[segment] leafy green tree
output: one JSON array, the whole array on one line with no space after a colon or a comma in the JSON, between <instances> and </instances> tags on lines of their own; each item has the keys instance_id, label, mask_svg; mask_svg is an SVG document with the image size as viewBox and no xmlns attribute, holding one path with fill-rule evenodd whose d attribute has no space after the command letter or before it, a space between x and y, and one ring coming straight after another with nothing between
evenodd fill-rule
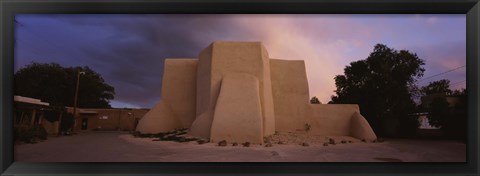
<instances>
[{"instance_id":1,"label":"leafy green tree","mask_svg":"<svg viewBox=\"0 0 480 176\"><path fill-rule=\"evenodd\" d=\"M311 98L310 103L313 104L321 104L321 103L317 97L315 96Z\"/></svg>"},{"instance_id":2,"label":"leafy green tree","mask_svg":"<svg viewBox=\"0 0 480 176\"><path fill-rule=\"evenodd\" d=\"M78 72L79 71L86 73L80 76L79 83L77 106L81 108L111 108L109 101L113 99L115 94L114 88L105 82L101 75L86 66L84 67L69 67L65 68L55 63L46 64L42 63L32 63L20 69L14 74L15 87L14 90L16 95L36 98L49 103L53 106L73 106Z\"/></svg>"},{"instance_id":3,"label":"leafy green tree","mask_svg":"<svg viewBox=\"0 0 480 176\"><path fill-rule=\"evenodd\" d=\"M418 89L415 84L416 80L422 77L425 70L422 66L426 63L421 59L417 55L406 50L397 51L382 44L376 44L372 52L366 59L356 61L345 67L344 74L335 76L336 91L336 95L332 97L331 103L340 104L359 104L361 112L369 122L376 133L380 136L384 136L384 118L398 119L400 125L401 133L406 134L413 134L418 126L418 121L407 114L414 112L415 108L415 104L413 100L413 96Z\"/></svg>"},{"instance_id":4,"label":"leafy green tree","mask_svg":"<svg viewBox=\"0 0 480 176\"><path fill-rule=\"evenodd\" d=\"M449 87L450 81L446 79L441 79L443 80L433 81L435 82L430 82L428 85L421 88L421 92L426 95L428 95L440 93L444 93L448 95L452 94L452 90Z\"/></svg>"}]
</instances>

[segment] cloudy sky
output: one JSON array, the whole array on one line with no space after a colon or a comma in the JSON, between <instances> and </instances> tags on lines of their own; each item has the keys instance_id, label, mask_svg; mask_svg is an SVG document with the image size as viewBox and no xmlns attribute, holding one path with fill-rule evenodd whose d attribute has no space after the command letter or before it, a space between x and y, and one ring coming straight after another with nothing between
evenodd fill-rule
<instances>
[{"instance_id":1,"label":"cloudy sky","mask_svg":"<svg viewBox=\"0 0 480 176\"><path fill-rule=\"evenodd\" d=\"M151 107L160 100L164 58L189 57L196 58L201 50L214 41L261 41L265 46L271 58L295 60L305 60L310 93L310 97L317 96L322 103L327 103L335 91L334 76L342 74L344 67L353 61L365 59L373 49L374 44L381 43L398 50L405 49L415 53L426 61L424 78L446 72L446 73L419 81L420 86L439 79L450 79L452 89L464 88L466 84L466 19L464 14L456 15L44 15L17 15L15 35L17 42L15 50L15 71L32 62L48 63L55 62L67 67L74 66L88 66L102 75L107 83L115 87L116 91L115 100L111 101L112 107Z\"/></svg>"}]
</instances>

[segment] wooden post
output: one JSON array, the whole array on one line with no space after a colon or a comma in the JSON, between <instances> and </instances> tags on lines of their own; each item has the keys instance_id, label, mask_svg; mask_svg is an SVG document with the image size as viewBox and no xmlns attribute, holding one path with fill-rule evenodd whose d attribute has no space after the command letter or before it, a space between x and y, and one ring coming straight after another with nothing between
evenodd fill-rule
<instances>
[{"instance_id":1,"label":"wooden post","mask_svg":"<svg viewBox=\"0 0 480 176\"><path fill-rule=\"evenodd\" d=\"M22 124L24 119L24 111L21 111L20 120L19 118L19 123L17 124Z\"/></svg>"},{"instance_id":2,"label":"wooden post","mask_svg":"<svg viewBox=\"0 0 480 176\"><path fill-rule=\"evenodd\" d=\"M30 122L30 126L33 126L34 124L36 112L36 109L34 109L33 108L31 117Z\"/></svg>"},{"instance_id":3,"label":"wooden post","mask_svg":"<svg viewBox=\"0 0 480 176\"><path fill-rule=\"evenodd\" d=\"M57 130L57 135L60 135L61 130L62 126L62 123L63 113L61 110L59 113L59 126Z\"/></svg>"},{"instance_id":4,"label":"wooden post","mask_svg":"<svg viewBox=\"0 0 480 176\"><path fill-rule=\"evenodd\" d=\"M39 117L38 125L41 125L42 123L43 118L44 116L44 112L42 112Z\"/></svg>"},{"instance_id":5,"label":"wooden post","mask_svg":"<svg viewBox=\"0 0 480 176\"><path fill-rule=\"evenodd\" d=\"M77 104L78 94L79 84L80 74L84 74L86 72L81 72L79 69L77 72L77 78L76 87L75 91L74 102L73 117L74 121L71 131L73 133L74 131L75 126L76 128L77 122L77 112L76 114Z\"/></svg>"}]
</instances>

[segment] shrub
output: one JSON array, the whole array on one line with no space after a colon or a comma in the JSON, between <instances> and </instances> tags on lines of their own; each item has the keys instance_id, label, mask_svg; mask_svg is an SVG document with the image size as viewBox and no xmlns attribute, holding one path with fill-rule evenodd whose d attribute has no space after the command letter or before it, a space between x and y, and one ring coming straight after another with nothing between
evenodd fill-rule
<instances>
[{"instance_id":1,"label":"shrub","mask_svg":"<svg viewBox=\"0 0 480 176\"><path fill-rule=\"evenodd\" d=\"M34 138L34 130L30 128L29 127L27 123L23 123L18 125L15 127L15 140L17 140L26 143L32 143Z\"/></svg>"},{"instance_id":2,"label":"shrub","mask_svg":"<svg viewBox=\"0 0 480 176\"><path fill-rule=\"evenodd\" d=\"M48 134L45 128L41 125L37 126L36 126L34 130L34 137L38 138L42 140L46 140L48 136Z\"/></svg>"},{"instance_id":3,"label":"shrub","mask_svg":"<svg viewBox=\"0 0 480 176\"><path fill-rule=\"evenodd\" d=\"M29 123L22 123L16 126L15 127L15 140L20 141L26 143L35 143L37 139L44 140L46 140L48 135L48 134L44 127L41 125L35 127L31 127L27 124Z\"/></svg>"},{"instance_id":4,"label":"shrub","mask_svg":"<svg viewBox=\"0 0 480 176\"><path fill-rule=\"evenodd\" d=\"M305 131L308 131L306 132L310 131L311 127L311 125L307 123L305 125Z\"/></svg>"}]
</instances>

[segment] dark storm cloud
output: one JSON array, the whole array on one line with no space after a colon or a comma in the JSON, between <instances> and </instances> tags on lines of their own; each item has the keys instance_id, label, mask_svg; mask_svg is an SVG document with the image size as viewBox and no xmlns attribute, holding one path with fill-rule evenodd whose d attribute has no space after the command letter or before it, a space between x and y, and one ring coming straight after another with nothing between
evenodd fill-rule
<instances>
[{"instance_id":1,"label":"dark storm cloud","mask_svg":"<svg viewBox=\"0 0 480 176\"><path fill-rule=\"evenodd\" d=\"M90 66L104 77L107 82L115 87L116 91L115 101L124 102L142 107L150 107L159 100L163 73L163 63L165 58L196 58L201 49L207 46L214 38L205 41L205 37L211 37L211 29L221 29L223 25L227 29L229 21L213 20L206 16L201 18L187 15L182 16L156 15L44 15L37 19L50 21L50 27L30 29L28 30L37 30L37 34L57 27L58 31L70 33L65 36L78 35L86 37L85 39L72 37L74 45L69 47L77 48L78 55L83 60L77 64ZM51 37L52 43L65 43L63 39ZM30 15L16 20L28 22ZM222 35L228 35L228 30L220 30L226 32ZM37 62L42 62L42 59L36 59ZM75 31L61 29L77 29Z\"/></svg>"}]
</instances>

